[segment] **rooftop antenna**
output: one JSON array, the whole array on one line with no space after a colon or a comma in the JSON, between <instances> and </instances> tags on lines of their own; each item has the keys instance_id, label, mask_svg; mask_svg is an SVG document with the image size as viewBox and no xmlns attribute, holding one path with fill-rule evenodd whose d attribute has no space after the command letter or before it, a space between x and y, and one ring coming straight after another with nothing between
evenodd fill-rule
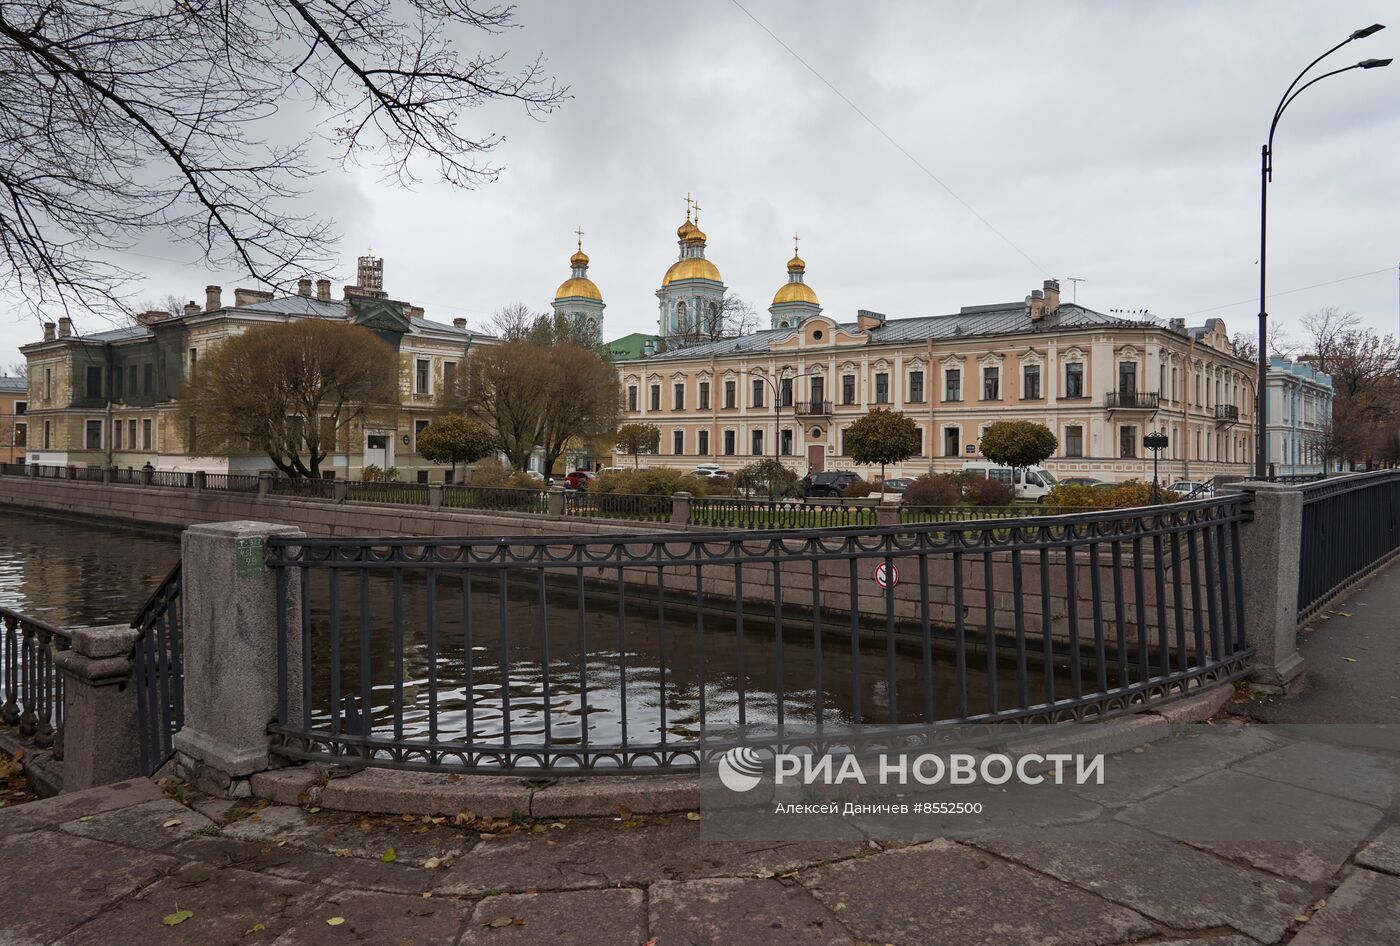
<instances>
[{"instance_id":1,"label":"rooftop antenna","mask_svg":"<svg viewBox=\"0 0 1400 946\"><path fill-rule=\"evenodd\" d=\"M1072 288L1072 303L1077 304L1077 286L1079 282L1087 281L1087 279L1079 277L1067 277L1066 281L1068 281L1074 284Z\"/></svg>"}]
</instances>

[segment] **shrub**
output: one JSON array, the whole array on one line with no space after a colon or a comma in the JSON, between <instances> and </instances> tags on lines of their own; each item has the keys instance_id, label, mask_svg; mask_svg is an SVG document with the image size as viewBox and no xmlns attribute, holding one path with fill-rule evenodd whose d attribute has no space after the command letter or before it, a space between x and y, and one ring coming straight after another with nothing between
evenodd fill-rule
<instances>
[{"instance_id":1,"label":"shrub","mask_svg":"<svg viewBox=\"0 0 1400 946\"><path fill-rule=\"evenodd\" d=\"M961 502L963 476L959 474L921 475L903 492L902 504L914 506L954 506Z\"/></svg>"},{"instance_id":2,"label":"shrub","mask_svg":"<svg viewBox=\"0 0 1400 946\"><path fill-rule=\"evenodd\" d=\"M777 460L772 458L765 458L743 468L734 476L734 486L746 493L758 493L766 496L770 494L776 497L791 497L803 495L801 477Z\"/></svg>"},{"instance_id":3,"label":"shrub","mask_svg":"<svg viewBox=\"0 0 1400 946\"><path fill-rule=\"evenodd\" d=\"M1126 508L1150 505L1175 501L1177 496L1160 488L1154 501L1152 484L1136 480L1130 480L1120 484L1111 490L1103 490L1108 498L1101 505L1116 508Z\"/></svg>"},{"instance_id":4,"label":"shrub","mask_svg":"<svg viewBox=\"0 0 1400 946\"><path fill-rule=\"evenodd\" d=\"M377 465L371 464L363 468L361 478L363 482L396 482L399 478L399 473L396 467L392 466L382 469Z\"/></svg>"},{"instance_id":5,"label":"shrub","mask_svg":"<svg viewBox=\"0 0 1400 946\"><path fill-rule=\"evenodd\" d=\"M481 461L469 469L463 484L470 486L527 489L539 490L544 488L544 484L523 472L515 470L495 457Z\"/></svg>"},{"instance_id":6,"label":"shrub","mask_svg":"<svg viewBox=\"0 0 1400 946\"><path fill-rule=\"evenodd\" d=\"M610 472L602 475L590 485L589 490L595 493L668 496L675 492L686 491L698 496L704 494L708 484L703 479L690 475L679 469L662 467L642 470L626 470Z\"/></svg>"},{"instance_id":7,"label":"shrub","mask_svg":"<svg viewBox=\"0 0 1400 946\"><path fill-rule=\"evenodd\" d=\"M1007 506L1014 502L1014 490L1011 485L991 478L969 477L964 486L963 497L968 504L976 506Z\"/></svg>"},{"instance_id":8,"label":"shrub","mask_svg":"<svg viewBox=\"0 0 1400 946\"><path fill-rule=\"evenodd\" d=\"M1080 484L1067 484L1061 483L1056 485L1044 499L1044 503L1048 506L1062 508L1092 508L1105 505L1105 496L1111 491Z\"/></svg>"},{"instance_id":9,"label":"shrub","mask_svg":"<svg viewBox=\"0 0 1400 946\"><path fill-rule=\"evenodd\" d=\"M849 483L842 494L842 498L861 498L866 497L879 489L877 485L863 479L857 479Z\"/></svg>"},{"instance_id":10,"label":"shrub","mask_svg":"<svg viewBox=\"0 0 1400 946\"><path fill-rule=\"evenodd\" d=\"M1152 485L1135 479L1118 484L1111 489L1077 485L1059 484L1044 498L1047 505L1065 508L1128 508L1154 504ZM1163 489L1158 492L1158 502L1165 503L1177 501L1176 495Z\"/></svg>"},{"instance_id":11,"label":"shrub","mask_svg":"<svg viewBox=\"0 0 1400 946\"><path fill-rule=\"evenodd\" d=\"M983 431L978 446L979 452L985 457L995 463L1016 468L1038 465L1054 454L1058 446L1058 440L1051 431L1042 424L1026 421L1000 421L992 424Z\"/></svg>"}]
</instances>

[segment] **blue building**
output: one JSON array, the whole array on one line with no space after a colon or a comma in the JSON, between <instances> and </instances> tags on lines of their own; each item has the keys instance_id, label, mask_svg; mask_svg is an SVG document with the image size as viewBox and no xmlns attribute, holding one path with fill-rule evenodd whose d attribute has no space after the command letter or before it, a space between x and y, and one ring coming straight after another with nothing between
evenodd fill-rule
<instances>
[{"instance_id":1,"label":"blue building","mask_svg":"<svg viewBox=\"0 0 1400 946\"><path fill-rule=\"evenodd\" d=\"M1330 441L1334 387L1332 379L1309 362L1271 357L1267 381L1269 404L1268 418L1269 458L1279 475L1302 475L1328 472L1327 446ZM1338 469L1334 461L1329 468Z\"/></svg>"}]
</instances>

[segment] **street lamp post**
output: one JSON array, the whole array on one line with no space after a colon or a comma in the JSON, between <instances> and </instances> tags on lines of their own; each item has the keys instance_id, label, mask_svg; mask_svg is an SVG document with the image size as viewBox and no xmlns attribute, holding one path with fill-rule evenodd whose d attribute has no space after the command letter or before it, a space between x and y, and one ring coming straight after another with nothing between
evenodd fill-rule
<instances>
[{"instance_id":1,"label":"street lamp post","mask_svg":"<svg viewBox=\"0 0 1400 946\"><path fill-rule=\"evenodd\" d=\"M785 365L778 369L776 382L765 375L755 375L766 383L773 392L773 400L775 416L774 460L781 465L781 430L782 382L790 377L789 372L793 372L791 365ZM770 501L773 497L770 481Z\"/></svg>"},{"instance_id":2,"label":"street lamp post","mask_svg":"<svg viewBox=\"0 0 1400 946\"><path fill-rule=\"evenodd\" d=\"M1268 363L1266 295L1267 206L1267 189L1272 173L1272 142L1278 122L1285 109L1308 87L1325 78L1358 68L1367 69L1388 66L1392 59L1370 59L1316 76L1300 87L1299 83L1316 64L1353 40L1365 38L1385 28L1381 23L1354 31L1350 36L1315 59L1298 75L1285 92L1272 118L1267 141L1261 151L1261 224L1259 268L1260 274L1260 292L1258 342L1258 375L1256 387L1257 407L1257 441L1255 475L1262 478L1267 475L1267 377Z\"/></svg>"}]
</instances>

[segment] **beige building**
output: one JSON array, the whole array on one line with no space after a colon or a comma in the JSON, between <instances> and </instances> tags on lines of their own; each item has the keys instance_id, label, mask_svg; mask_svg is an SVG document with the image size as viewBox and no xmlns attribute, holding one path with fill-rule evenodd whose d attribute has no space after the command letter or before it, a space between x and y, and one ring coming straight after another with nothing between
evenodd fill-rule
<instances>
[{"instance_id":1,"label":"beige building","mask_svg":"<svg viewBox=\"0 0 1400 946\"><path fill-rule=\"evenodd\" d=\"M981 431L997 420L1025 420L1044 424L1058 436L1059 450L1045 465L1059 477L1084 476L1109 481L1152 478L1152 454L1142 446L1145 434L1164 431L1171 445L1160 453L1160 475L1165 481L1248 473L1253 455L1253 364L1232 354L1223 321L1212 319L1199 328L1130 320L1062 301L1055 280L1015 303L971 306L949 315L896 319L862 310L854 322L840 322L822 313L816 292L805 280L806 264L795 254L770 309L774 328L741 337L671 346L659 354L618 362L626 421L655 424L661 432L659 455L645 460L652 465L691 467L703 462L734 469L775 454L797 471L852 468L868 478L879 471L853 464L844 445L845 428L876 406L900 412L918 422L923 446L920 455L888 470L888 476L954 471L977 459Z\"/></svg>"},{"instance_id":2,"label":"beige building","mask_svg":"<svg viewBox=\"0 0 1400 946\"><path fill-rule=\"evenodd\" d=\"M23 347L29 370L27 409L28 463L139 468L148 463L157 469L244 473L275 469L263 453L211 457L193 454L177 413L181 385L200 357L224 339L253 327L309 318L347 320L372 329L398 354L402 401L398 409L343 429L333 452L321 465L332 476L358 478L364 466L397 467L401 479L443 481L447 469L419 459L416 438L438 410L440 399L474 347L496 340L467 330L464 318L445 324L427 319L422 308L389 299L383 289L381 258L360 257L357 285L344 287L342 299L332 299L330 280L301 279L297 294L277 297L266 291L236 289L231 305L225 303L219 286L207 286L204 306L191 301L179 315L161 311L143 313L134 326L79 336L67 317L45 325L45 339Z\"/></svg>"}]
</instances>

